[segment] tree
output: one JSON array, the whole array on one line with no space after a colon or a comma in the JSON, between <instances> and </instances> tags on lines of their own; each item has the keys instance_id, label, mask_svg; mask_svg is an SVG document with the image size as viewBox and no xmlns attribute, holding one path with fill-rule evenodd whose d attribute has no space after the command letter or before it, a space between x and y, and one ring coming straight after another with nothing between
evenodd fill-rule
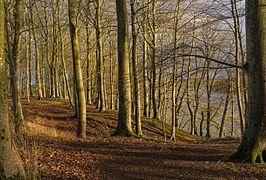
<instances>
[{"instance_id":1,"label":"tree","mask_svg":"<svg viewBox=\"0 0 266 180\"><path fill-rule=\"evenodd\" d=\"M6 16L8 16L10 12L7 12L7 8L5 8L6 18L6 24L5 28L6 36L6 41L8 45L7 52L7 54L11 79L12 98L13 104L13 110L15 122L15 129L17 133L22 131L24 125L24 119L20 94L19 81L19 72L18 68L19 60L19 54L21 45L20 40L21 42L21 29L22 25L23 9L23 0L17 0L14 2L13 17L14 24L12 27L8 26L8 19L10 24L13 21Z\"/></svg>"},{"instance_id":2,"label":"tree","mask_svg":"<svg viewBox=\"0 0 266 180\"><path fill-rule=\"evenodd\" d=\"M143 85L143 115L144 117L148 117L149 115L149 100L148 89L149 89L147 81L147 48L146 35L147 31L145 19L144 17L141 23L141 24L143 31L143 36L142 34L143 38L142 42L143 40L142 47L143 45L142 52L142 65L143 73L142 71ZM146 12L141 13L144 14L144 15L141 16L145 16L145 13Z\"/></svg>"},{"instance_id":3,"label":"tree","mask_svg":"<svg viewBox=\"0 0 266 180\"><path fill-rule=\"evenodd\" d=\"M171 111L172 121L171 138L169 138L175 140L176 126L177 126L176 121L176 78L177 70L176 63L177 59L176 56L176 52L178 40L178 31L180 7L180 0L178 0L175 10L175 15L174 32L174 49L173 62L172 85L172 95L171 93L172 101L172 113ZM180 86L179 91L183 82L181 80Z\"/></svg>"},{"instance_id":4,"label":"tree","mask_svg":"<svg viewBox=\"0 0 266 180\"><path fill-rule=\"evenodd\" d=\"M97 49L97 67L98 89L98 98L99 98L98 102L98 107L100 111L100 112L104 112L106 109L105 95L104 90L105 92L104 77L104 73L103 56L102 37L101 18L101 8L102 2L101 0L97 0L96 3L96 14L95 16L96 20L96 24L95 31L96 29Z\"/></svg>"},{"instance_id":5,"label":"tree","mask_svg":"<svg viewBox=\"0 0 266 180\"><path fill-rule=\"evenodd\" d=\"M50 70L50 79L51 87L50 85L51 91L50 97L52 98L56 98L60 96L59 93L58 77L59 75L58 68L59 70L58 61L58 45L59 47L58 38L59 36L57 23L59 23L59 0L55 0L57 1L52 1L52 24L52 51L51 60L49 64Z\"/></svg>"},{"instance_id":6,"label":"tree","mask_svg":"<svg viewBox=\"0 0 266 180\"><path fill-rule=\"evenodd\" d=\"M128 39L128 18L127 11L126 0L116 0L117 21L118 33L118 71L119 77L118 81L119 101L118 123L117 128L114 134L116 135L125 136L135 136L132 130L131 121L131 89L130 91L131 85L130 79L129 60L129 49L128 44L129 46Z\"/></svg>"},{"instance_id":7,"label":"tree","mask_svg":"<svg viewBox=\"0 0 266 180\"><path fill-rule=\"evenodd\" d=\"M76 98L77 103L76 104L78 121L77 136L82 138L86 138L86 101L84 87L82 75L81 65L79 51L79 46L77 30L77 4L76 0L68 0L69 14L69 21L70 31L72 50L73 63L74 75L74 83Z\"/></svg>"},{"instance_id":8,"label":"tree","mask_svg":"<svg viewBox=\"0 0 266 180\"><path fill-rule=\"evenodd\" d=\"M135 7L136 9L136 4L135 0L130 0L131 14L131 18L132 36L132 67L133 81L134 107L134 117L136 125L136 133L138 136L142 136L141 121L141 107L140 103L139 84L139 79L137 69L137 41L138 37L137 26L137 16Z\"/></svg>"},{"instance_id":9,"label":"tree","mask_svg":"<svg viewBox=\"0 0 266 180\"><path fill-rule=\"evenodd\" d=\"M241 35L240 30L239 15L237 9L237 7L236 0L231 0L232 16L233 14L234 23L234 27L235 45L235 61L236 65L238 65L241 57ZM244 131L244 120L245 120L243 116L242 98L241 95L241 73L239 68L236 68L236 95L238 108L239 112L240 124L241 135L243 135Z\"/></svg>"},{"instance_id":10,"label":"tree","mask_svg":"<svg viewBox=\"0 0 266 180\"><path fill-rule=\"evenodd\" d=\"M156 79L156 58L157 54L156 47L157 43L156 28L156 17L157 13L156 10L157 0L152 0L152 23L151 27L152 37L152 43L150 43L150 44L152 51L152 79L151 84L152 98L153 118L157 120L159 117L157 105L156 92L156 87L157 83Z\"/></svg>"},{"instance_id":11,"label":"tree","mask_svg":"<svg viewBox=\"0 0 266 180\"><path fill-rule=\"evenodd\" d=\"M30 19L32 29L32 33L34 41L35 58L36 64L36 68L35 70L36 74L36 78L38 93L38 98L41 99L43 98L43 96L41 84L40 66L40 57L39 46L37 36L37 28L34 28L35 24L35 14L33 12L33 1L30 1L29 3Z\"/></svg>"},{"instance_id":12,"label":"tree","mask_svg":"<svg viewBox=\"0 0 266 180\"><path fill-rule=\"evenodd\" d=\"M254 163L259 162L266 162L266 119L265 114L266 108L265 99L266 91L265 80L266 76L265 74L266 68L265 63L266 59L265 48L266 39L265 38L266 28L264 19L266 18L265 12L266 8L265 6L266 2L265 0L246 0L246 28L247 36L246 40L247 46L247 63L248 89L247 125L245 134L241 143L236 153L231 157L241 161Z\"/></svg>"},{"instance_id":13,"label":"tree","mask_svg":"<svg viewBox=\"0 0 266 180\"><path fill-rule=\"evenodd\" d=\"M1 106L0 111L0 162L0 175L1 179L15 179L15 178L19 179L20 172L18 167L15 161L14 154L12 146L11 136L9 124L8 114L7 93L7 75L5 59L4 52L4 18L4 1L0 1L0 102Z\"/></svg>"}]
</instances>

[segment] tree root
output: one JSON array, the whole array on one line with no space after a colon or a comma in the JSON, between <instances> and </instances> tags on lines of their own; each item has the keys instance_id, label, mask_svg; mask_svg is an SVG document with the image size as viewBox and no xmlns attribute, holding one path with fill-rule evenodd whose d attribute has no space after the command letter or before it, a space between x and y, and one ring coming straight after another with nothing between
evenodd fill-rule
<instances>
[{"instance_id":1,"label":"tree root","mask_svg":"<svg viewBox=\"0 0 266 180\"><path fill-rule=\"evenodd\" d=\"M257 142L250 145L244 141L243 141L240 146L236 153L230 156L230 159L235 161L249 163L255 164L256 163L262 163L266 162L266 150Z\"/></svg>"},{"instance_id":2,"label":"tree root","mask_svg":"<svg viewBox=\"0 0 266 180\"><path fill-rule=\"evenodd\" d=\"M114 136L128 137L141 138L133 132L134 131L124 130L116 130L113 135Z\"/></svg>"}]
</instances>

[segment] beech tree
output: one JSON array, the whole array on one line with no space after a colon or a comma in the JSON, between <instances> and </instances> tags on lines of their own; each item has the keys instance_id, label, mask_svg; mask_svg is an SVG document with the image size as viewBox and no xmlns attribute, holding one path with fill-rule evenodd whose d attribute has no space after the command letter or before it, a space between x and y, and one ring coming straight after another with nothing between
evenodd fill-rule
<instances>
[{"instance_id":1,"label":"beech tree","mask_svg":"<svg viewBox=\"0 0 266 180\"><path fill-rule=\"evenodd\" d=\"M33 27L35 26L35 15L33 11L33 1L30 1L29 4L30 20L32 29L32 33L34 42L35 58L36 64L35 73L36 71L36 77L38 93L38 98L41 99L44 97L41 85L40 65L40 54L39 45L37 37L37 28Z\"/></svg>"},{"instance_id":2,"label":"beech tree","mask_svg":"<svg viewBox=\"0 0 266 180\"><path fill-rule=\"evenodd\" d=\"M137 41L138 37L137 26L137 19L136 8L136 4L135 0L130 0L131 14L131 18L132 36L132 68L133 82L134 108L134 115L136 126L136 134L140 136L142 136L141 121L141 111L140 103L139 84L139 78L137 70Z\"/></svg>"},{"instance_id":3,"label":"beech tree","mask_svg":"<svg viewBox=\"0 0 266 180\"><path fill-rule=\"evenodd\" d=\"M86 101L84 87L82 75L81 65L79 51L79 46L77 30L77 4L76 0L68 0L69 12L69 21L70 31L72 50L73 63L74 75L74 83L76 98L76 107L78 113L77 115L78 119L77 136L82 138L86 138Z\"/></svg>"},{"instance_id":4,"label":"beech tree","mask_svg":"<svg viewBox=\"0 0 266 180\"><path fill-rule=\"evenodd\" d=\"M12 146L11 135L9 124L8 112L7 95L7 75L5 59L5 55L4 54L5 50L4 43L5 45L4 34L4 1L0 1L0 102L1 106L0 111L0 162L0 175L1 179L24 179L19 177L20 176L24 176L20 175L20 172L16 162L15 161L14 154Z\"/></svg>"},{"instance_id":5,"label":"beech tree","mask_svg":"<svg viewBox=\"0 0 266 180\"><path fill-rule=\"evenodd\" d=\"M15 122L15 129L17 133L22 131L24 122L24 118L22 108L22 107L19 84L19 71L18 66L20 62L19 54L21 46L21 34L23 15L23 7L24 1L22 0L16 0L15 2L14 0L13 14L13 18L12 20L10 12L7 12L7 7L11 5L10 2L6 2L5 12L6 16L5 21L6 25L5 28L7 47L7 60L8 60L11 79L12 98L13 104L13 110ZM9 25L13 23L13 27Z\"/></svg>"},{"instance_id":6,"label":"beech tree","mask_svg":"<svg viewBox=\"0 0 266 180\"><path fill-rule=\"evenodd\" d=\"M241 41L240 25L238 16L239 16L237 8L236 0L231 0L232 16L233 14L234 24L235 43L235 62L237 66L240 62L241 54L241 45L242 47ZM245 123L244 122L245 120L243 116L242 98L241 95L241 72L239 68L236 68L236 92L237 102L239 113L240 124L241 136L242 134L243 136Z\"/></svg>"},{"instance_id":7,"label":"beech tree","mask_svg":"<svg viewBox=\"0 0 266 180\"><path fill-rule=\"evenodd\" d=\"M134 134L132 130L131 119L131 89L130 91L131 85L130 79L129 56L129 49L128 34L129 36L128 27L128 17L127 6L126 0L116 0L117 21L118 33L118 75L119 73L118 79L119 102L118 123L117 128L114 134L116 135L125 136L134 136Z\"/></svg>"},{"instance_id":8,"label":"beech tree","mask_svg":"<svg viewBox=\"0 0 266 180\"><path fill-rule=\"evenodd\" d=\"M247 48L247 62L246 67L248 79L248 97L247 126L245 134L243 138L242 142L237 151L232 157L233 158L241 161L254 163L258 162L261 163L266 161L266 119L265 115L266 107L265 103L266 87L265 83L266 73L265 75L266 68L265 64L266 58L266 53L265 55L266 47L266 40L264 36L266 32L266 25L264 20L266 17L265 13L266 11L266 0L246 0L246 30L247 34L246 38Z\"/></svg>"},{"instance_id":9,"label":"beech tree","mask_svg":"<svg viewBox=\"0 0 266 180\"><path fill-rule=\"evenodd\" d=\"M101 17L101 8L102 2L101 0L97 0L96 3L96 15L95 13L96 25L95 29L96 31L96 37L97 43L96 41L97 47L97 66L98 90L98 102L97 106L98 106L100 112L104 112L106 109L105 95L104 90L105 90L104 79L104 74L103 57L102 36Z\"/></svg>"}]
</instances>

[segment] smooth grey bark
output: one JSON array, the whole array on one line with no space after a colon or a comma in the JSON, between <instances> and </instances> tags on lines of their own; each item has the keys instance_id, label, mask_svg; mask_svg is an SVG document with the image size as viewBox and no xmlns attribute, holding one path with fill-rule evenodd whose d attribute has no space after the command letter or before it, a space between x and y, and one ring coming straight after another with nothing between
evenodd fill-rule
<instances>
[{"instance_id":1,"label":"smooth grey bark","mask_svg":"<svg viewBox=\"0 0 266 180\"><path fill-rule=\"evenodd\" d=\"M172 101L172 105L171 103L172 109L171 113L172 119L171 125L172 123L171 132L171 137L170 139L176 140L176 83L177 69L176 65L177 61L176 53L178 36L178 29L180 6L180 0L178 0L176 9L175 10L175 16L174 33L174 47L173 64L172 82L172 95L171 93Z\"/></svg>"},{"instance_id":2,"label":"smooth grey bark","mask_svg":"<svg viewBox=\"0 0 266 180\"><path fill-rule=\"evenodd\" d=\"M75 87L76 101L77 101L76 105L78 121L77 136L82 138L86 138L86 100L83 81L82 74L80 58L79 50L79 46L77 30L77 1L75 0L68 0L69 14L69 18L70 34L71 38L72 54L73 59L74 79Z\"/></svg>"},{"instance_id":3,"label":"smooth grey bark","mask_svg":"<svg viewBox=\"0 0 266 180\"><path fill-rule=\"evenodd\" d=\"M106 106L105 93L104 74L103 55L102 35L101 18L101 12L102 2L101 0L97 0L96 3L96 29L95 27L96 33L96 37L97 43L96 41L97 47L97 66L98 70L97 74L98 84L98 99L99 97L98 105L99 111L102 112L106 111Z\"/></svg>"},{"instance_id":4,"label":"smooth grey bark","mask_svg":"<svg viewBox=\"0 0 266 180\"><path fill-rule=\"evenodd\" d=\"M7 44L9 44L8 53L9 71L10 69L11 83L12 96L13 108L14 119L15 125L15 130L18 134L19 133L23 130L24 124L24 118L22 108L21 97L20 95L18 67L19 61L19 52L21 44L21 35L22 19L23 15L22 11L23 7L23 0L16 0L14 3L14 12L13 10L14 25L11 29L14 31L12 33L8 31L7 23L6 25L6 31L7 35L13 37L10 39L8 39ZM7 14L9 12L6 12L6 16Z\"/></svg>"},{"instance_id":5,"label":"smooth grey bark","mask_svg":"<svg viewBox=\"0 0 266 180\"><path fill-rule=\"evenodd\" d=\"M26 77L26 94L27 102L30 102L30 83L29 72L29 68L30 58L28 57L30 57L29 53L30 55L29 49L29 45L26 41L26 63L25 67L26 65L26 71L25 69L26 73L25 71ZM27 37L30 38L30 37L31 36ZM30 36L30 33L29 34Z\"/></svg>"},{"instance_id":6,"label":"smooth grey bark","mask_svg":"<svg viewBox=\"0 0 266 180\"><path fill-rule=\"evenodd\" d=\"M247 126L242 142L237 151L231 158L246 162L254 163L258 162L261 163L266 161L266 117L266 106L265 101L266 89L266 85L265 81L266 77L266 53L265 55L266 47L266 40L265 36L266 32L266 0L246 0L246 29L247 35L246 39L247 49L247 65L248 87L248 97Z\"/></svg>"},{"instance_id":7,"label":"smooth grey bark","mask_svg":"<svg viewBox=\"0 0 266 180\"><path fill-rule=\"evenodd\" d=\"M157 0L152 0L152 30L151 28L152 34L152 47L151 45L152 51L152 78L151 83L152 103L153 115L153 119L157 120L158 118L159 120L159 115L157 106L156 91L157 80L156 75L156 69L157 51L156 46L157 46L156 21L156 10Z\"/></svg>"},{"instance_id":8,"label":"smooth grey bark","mask_svg":"<svg viewBox=\"0 0 266 180\"><path fill-rule=\"evenodd\" d=\"M59 22L59 10L58 12L59 6L59 0L55 0L57 1L52 1L51 7L52 6L51 10L52 16L52 47L51 52L52 50L51 60L49 61L48 62L50 70L50 98L55 98L60 97L59 89L59 85L58 78L59 80L58 65L58 60L59 42L59 36L57 23ZM48 53L50 52L49 50Z\"/></svg>"},{"instance_id":9,"label":"smooth grey bark","mask_svg":"<svg viewBox=\"0 0 266 180\"><path fill-rule=\"evenodd\" d=\"M228 79L228 89L225 102L224 105L224 110L222 116L220 128L219 135L220 138L223 138L224 136L225 122L227 117L227 113L229 108L230 101L232 97L231 87L232 81L230 72L227 73L229 78Z\"/></svg>"},{"instance_id":10,"label":"smooth grey bark","mask_svg":"<svg viewBox=\"0 0 266 180\"><path fill-rule=\"evenodd\" d=\"M238 14L236 0L231 0L231 8L234 22L234 26L235 48L235 61L236 65L239 65L241 56L241 38L240 29L239 16ZM236 68L236 84L235 82L236 88L236 95L238 108L240 124L241 136L243 136L245 127L245 120L243 114L242 96L241 89L241 73L239 68Z\"/></svg>"},{"instance_id":11,"label":"smooth grey bark","mask_svg":"<svg viewBox=\"0 0 266 180\"><path fill-rule=\"evenodd\" d=\"M73 106L74 106L73 99L71 94L71 90L70 88L68 75L65 61L65 43L62 30L59 26L60 39L61 51L61 58L63 70L62 69L63 73L63 77L65 85L65 87L67 91L67 96L69 100L70 105Z\"/></svg>"},{"instance_id":12,"label":"smooth grey bark","mask_svg":"<svg viewBox=\"0 0 266 180\"><path fill-rule=\"evenodd\" d=\"M143 33L143 49L142 56L143 80L143 115L144 117L148 117L149 115L149 94L148 89L149 89L147 81L147 49L146 34L147 32L146 27L146 23L144 19L142 23Z\"/></svg>"},{"instance_id":13,"label":"smooth grey bark","mask_svg":"<svg viewBox=\"0 0 266 180\"><path fill-rule=\"evenodd\" d=\"M111 34L111 29L110 27L109 34L109 50L110 66L109 68L110 72L110 88L109 86L110 90L110 100L109 105L110 103L110 109L115 109L114 98L114 69L115 67L113 59L113 42Z\"/></svg>"},{"instance_id":14,"label":"smooth grey bark","mask_svg":"<svg viewBox=\"0 0 266 180\"><path fill-rule=\"evenodd\" d=\"M86 57L87 62L86 60L87 65L86 69L87 81L86 79L87 85L87 91L86 89L87 97L87 104L90 105L92 104L92 95L91 78L91 55L90 50L91 52L90 47L90 37L91 33L89 29L89 23L87 23L86 26L86 44L87 48Z\"/></svg>"},{"instance_id":15,"label":"smooth grey bark","mask_svg":"<svg viewBox=\"0 0 266 180\"><path fill-rule=\"evenodd\" d=\"M7 67L5 62L5 58L4 51L5 53L4 36L4 31L5 33L4 26L4 1L0 1L0 102L1 106L0 111L0 162L0 175L1 179L10 179L21 178L18 176L21 176L19 169L16 163L12 146L12 142L8 115L8 110L7 93L8 95L7 89L8 91L7 84L8 84L7 77Z\"/></svg>"},{"instance_id":16,"label":"smooth grey bark","mask_svg":"<svg viewBox=\"0 0 266 180\"><path fill-rule=\"evenodd\" d=\"M114 134L114 135L127 136L135 136L135 135L132 130L131 119L131 84L130 80L129 55L129 49L128 34L129 36L128 27L128 16L127 11L126 0L116 0L116 4L118 35L118 75L119 79L118 80L119 102L118 123L117 128Z\"/></svg>"},{"instance_id":17,"label":"smooth grey bark","mask_svg":"<svg viewBox=\"0 0 266 180\"><path fill-rule=\"evenodd\" d=\"M136 5L135 0L130 0L131 14L131 18L132 36L132 65L133 83L133 89L134 95L133 93L134 99L134 117L136 125L136 133L138 136L142 136L141 119L141 107L140 102L139 83L139 78L137 70L137 43L138 37L137 26L136 28L137 22Z\"/></svg>"},{"instance_id":18,"label":"smooth grey bark","mask_svg":"<svg viewBox=\"0 0 266 180\"><path fill-rule=\"evenodd\" d=\"M35 16L33 12L33 5L31 1L29 7L30 14L30 18L32 30L33 39L34 41L35 59L36 67L35 65L35 70L37 86L38 94L38 98L41 99L43 98L43 94L41 81L40 68L40 54L38 41L37 36L37 28L35 28Z\"/></svg>"}]
</instances>

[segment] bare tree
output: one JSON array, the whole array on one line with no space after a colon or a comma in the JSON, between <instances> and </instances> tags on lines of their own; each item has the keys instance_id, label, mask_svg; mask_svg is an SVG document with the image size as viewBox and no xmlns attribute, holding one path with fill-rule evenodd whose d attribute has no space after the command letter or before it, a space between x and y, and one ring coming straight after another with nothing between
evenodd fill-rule
<instances>
[{"instance_id":1,"label":"bare tree","mask_svg":"<svg viewBox=\"0 0 266 180\"><path fill-rule=\"evenodd\" d=\"M129 59L129 51L128 34L129 36L128 29L128 18L126 0L116 0L117 21L118 29L118 69L119 77L118 81L119 97L119 102L118 123L117 128L114 134L116 135L125 136L135 136L132 130L131 119L131 90L130 92L131 84L130 80Z\"/></svg>"},{"instance_id":2,"label":"bare tree","mask_svg":"<svg viewBox=\"0 0 266 180\"><path fill-rule=\"evenodd\" d=\"M78 121L77 136L82 138L86 138L86 101L84 88L82 75L80 57L79 50L79 46L77 30L77 1L75 0L68 0L69 12L69 21L70 31L72 50L73 63L74 73L75 93L76 95L76 107L78 114L77 113Z\"/></svg>"},{"instance_id":3,"label":"bare tree","mask_svg":"<svg viewBox=\"0 0 266 180\"><path fill-rule=\"evenodd\" d=\"M0 130L1 128L0 135L0 175L1 179L23 179L23 174L21 174L20 170L16 162L14 154L14 151L12 147L11 133L10 130L8 114L7 89L7 83L8 85L5 58L4 51L5 53L5 46L4 31L5 33L4 26L4 1L0 1L0 102L1 106L0 111Z\"/></svg>"},{"instance_id":4,"label":"bare tree","mask_svg":"<svg viewBox=\"0 0 266 180\"><path fill-rule=\"evenodd\" d=\"M19 84L19 77L18 66L20 62L19 59L19 53L21 45L21 34L23 15L23 7L24 3L23 0L16 0L14 3L13 16L14 26L11 27L7 25L9 21L11 23L12 19L10 19L10 15L8 11L8 4L6 4L5 11L6 17L5 21L6 25L5 27L7 47L7 54L11 79L12 94L13 106L13 110L15 122L15 129L17 133L22 131L24 124L24 118L23 114L22 107ZM11 2L6 2L9 3Z\"/></svg>"},{"instance_id":5,"label":"bare tree","mask_svg":"<svg viewBox=\"0 0 266 180\"><path fill-rule=\"evenodd\" d=\"M265 44L266 40L263 35L266 31L265 21L261 20L265 18L265 1L255 0L246 0L246 16L247 46L247 61L248 89L248 103L247 122L247 126L245 134L239 147L237 152L232 156L232 158L247 162L255 163L257 162L261 163L266 161L265 153L266 151L266 124L265 113L266 109L265 104L265 95L266 91L265 82L265 73L266 69L265 64Z\"/></svg>"}]
</instances>

